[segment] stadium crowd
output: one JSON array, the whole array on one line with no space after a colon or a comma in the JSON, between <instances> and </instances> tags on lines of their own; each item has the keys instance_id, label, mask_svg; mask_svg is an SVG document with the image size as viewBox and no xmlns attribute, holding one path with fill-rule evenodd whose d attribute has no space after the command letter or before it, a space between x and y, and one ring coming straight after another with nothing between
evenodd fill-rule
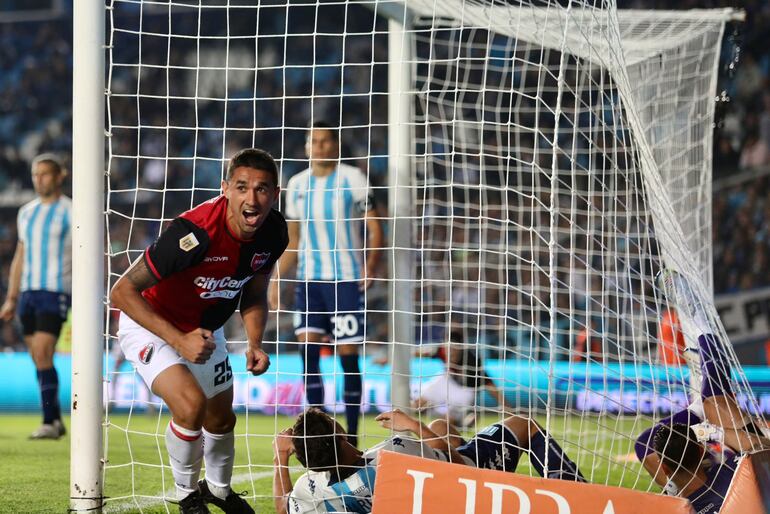
<instances>
[{"instance_id":1,"label":"stadium crowd","mask_svg":"<svg viewBox=\"0 0 770 514\"><path fill-rule=\"evenodd\" d=\"M222 160L238 148L254 145L270 149L281 164L283 185L308 162L303 157L304 130L310 118L325 117L348 127L342 132L343 158L367 171L376 195L386 199L386 141L387 82L383 64L365 64L385 61L387 42L384 34L355 36L375 27L372 17L360 16L342 45L336 38L293 37L287 46L281 38L266 38L259 51L258 96L254 98L254 84L229 73L228 98L235 99L225 110L220 102L189 102L185 96L222 95L218 69L201 72L195 91L184 90L192 46L169 47L167 37L144 37L139 45L129 26L115 37L134 38L116 46L127 53L111 56L114 67L109 105L112 121L127 128L116 130L110 161L111 210L119 214L134 215L133 224L120 215L110 217L111 271L114 278L159 234L159 219L170 219L218 190ZM737 39L728 32L723 47L719 87L731 101L721 103L714 144L715 193L713 203L715 268L731 270L716 277L715 293L734 292L770 284L766 271L770 245L770 232L764 220L770 218L770 180L765 172L770 168L770 50L765 46L770 25L770 6L759 0L749 0L742 6L749 13ZM71 106L60 99L72 97L72 18L65 17L46 21L0 23L0 224L0 295L5 293L16 237L15 214L20 193L31 189L29 162L41 151L60 152L66 160L71 152ZM196 16L181 16L174 20L174 33L201 34L223 21L215 16L205 18L199 28ZM286 10L264 8L259 21L261 34L284 31ZM0 329L0 349L23 349L15 328L6 322ZM138 60L147 65L175 63L180 67L166 76L163 69L145 66L138 84L128 63ZM295 34L324 33L324 27L313 26L313 17L296 16ZM669 3L658 0L619 1L621 7L670 8ZM167 28L150 13L144 14L146 32L163 33ZM476 291L466 290L451 293L472 312ZM677 7L718 7L727 2L684 0ZM254 20L231 20L230 31L253 30ZM344 101L323 97L311 102L307 94L314 89L332 96L344 94ZM248 52L234 44L229 53L238 63L248 59ZM166 126L196 126L204 131L166 130ZM155 95L178 97L167 105L150 98ZM739 52L738 74L729 68ZM133 97L137 92L143 96L138 111ZM372 131L368 137L352 137L363 129ZM330 16L324 23L339 23L340 17ZM205 130L226 125L227 130ZM746 180L733 180L743 172Z\"/></svg>"}]
</instances>

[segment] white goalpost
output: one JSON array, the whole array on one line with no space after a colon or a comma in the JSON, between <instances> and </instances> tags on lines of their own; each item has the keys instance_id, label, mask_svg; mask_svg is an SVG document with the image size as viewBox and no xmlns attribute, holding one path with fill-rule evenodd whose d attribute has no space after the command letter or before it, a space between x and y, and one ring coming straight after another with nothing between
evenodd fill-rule
<instances>
[{"instance_id":1,"label":"white goalpost","mask_svg":"<svg viewBox=\"0 0 770 514\"><path fill-rule=\"evenodd\" d=\"M589 482L653 492L661 491L633 455L637 435L699 398L697 367L680 355L671 363L663 352L697 352L698 327L682 318L682 349L664 348L660 329L673 307L654 280L662 269L678 270L703 300L710 328L723 344L736 398L747 413L762 415L711 302L712 292L711 142L720 47L725 26L742 15L730 9L678 11L619 10L613 1L347 0L299 3L286 0L149 1L75 2L74 194L73 393L71 507L74 512L173 512L173 482L162 438L169 413L127 364L116 368L116 312L104 303L106 291L175 216L218 194L226 162L239 148L264 147L279 161L281 186L309 164L303 149L309 121L324 118L340 129L341 159L365 172L386 233L383 267L366 295L367 333L360 349L365 414L413 407L416 400L431 397L415 414L423 421L438 416L460 424L466 437L513 412L535 419L576 462ZM281 276L281 307L271 314L265 341L273 365L263 377L248 377L241 361L243 330L235 319L226 326L235 375L236 459L233 483L260 512L272 510L272 440L305 406L303 369L293 325L298 312L292 292L303 280ZM332 345L331 355L322 359L326 409L344 424L343 373ZM366 416L359 431L360 446L371 446L390 434ZM487 376L506 400L503 405L487 392L464 394ZM437 350L450 360L456 347L475 360L449 365L436 358ZM107 21L106 81L102 35ZM524 458L517 472L536 474ZM107 163L100 153L106 135Z\"/></svg>"}]
</instances>

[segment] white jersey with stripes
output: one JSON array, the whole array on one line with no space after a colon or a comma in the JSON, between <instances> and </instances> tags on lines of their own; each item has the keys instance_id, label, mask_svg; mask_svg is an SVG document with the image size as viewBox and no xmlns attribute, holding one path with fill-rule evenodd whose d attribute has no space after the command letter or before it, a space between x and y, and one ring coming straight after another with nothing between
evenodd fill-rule
<instances>
[{"instance_id":1,"label":"white jersey with stripes","mask_svg":"<svg viewBox=\"0 0 770 514\"><path fill-rule=\"evenodd\" d=\"M338 512L363 513L371 513L378 456L381 449L409 455L443 461L448 461L446 453L429 447L426 443L410 438L397 436L390 438L363 453L364 465L342 481L332 482L331 472L322 472L308 471L299 477L288 499L288 513L295 514Z\"/></svg>"},{"instance_id":2,"label":"white jersey with stripes","mask_svg":"<svg viewBox=\"0 0 770 514\"><path fill-rule=\"evenodd\" d=\"M334 281L361 280L364 275L363 265L364 261L364 214L373 207L371 194L367 178L359 168L340 163L329 176L315 176L309 168L295 175L289 181L286 190L284 213L288 219L301 223L297 273L297 279L311 281Z\"/></svg>"},{"instance_id":3,"label":"white jersey with stripes","mask_svg":"<svg viewBox=\"0 0 770 514\"><path fill-rule=\"evenodd\" d=\"M25 248L20 291L44 291L71 294L71 216L72 204L70 199L62 194L54 203L44 203L38 198L22 206L18 212L17 221L18 238Z\"/></svg>"}]
</instances>

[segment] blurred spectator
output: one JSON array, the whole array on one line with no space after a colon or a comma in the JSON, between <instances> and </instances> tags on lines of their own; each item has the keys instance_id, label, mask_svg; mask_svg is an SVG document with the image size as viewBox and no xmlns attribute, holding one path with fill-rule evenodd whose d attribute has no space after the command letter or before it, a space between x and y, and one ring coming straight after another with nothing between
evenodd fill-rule
<instances>
[{"instance_id":1,"label":"blurred spectator","mask_svg":"<svg viewBox=\"0 0 770 514\"><path fill-rule=\"evenodd\" d=\"M384 64L387 54L386 23L362 8L322 3L317 6L297 6L296 35L315 32L329 34L346 30L346 37L292 37L289 45L278 36L261 38L258 55L252 55L253 40L232 41L230 69L224 82L215 49L200 47L194 38L150 37L168 32L168 20L149 9L143 16L143 37L115 9L116 36L109 107L115 129L110 144L110 273L114 280L159 232L161 224L203 199L217 194L222 162L232 153L230 149L254 144L268 149L281 161L283 183L308 164L302 155L306 119L324 117L340 122L343 157L368 170L373 187L387 184L387 75ZM30 190L29 161L40 151L71 152L71 107L65 100L72 95L72 19L68 15L56 20L0 24L0 192ZM761 174L770 164L770 51L767 46L770 11L765 2L751 1L742 6L747 12L737 73L727 71L734 54L732 39L724 38L718 87L732 95L721 127L714 134L714 176L730 176L739 168ZM770 284L766 271L770 241L770 203L763 200L770 195L767 178L758 178L737 186L715 186L713 200L715 293ZM517 171L480 174L479 156L469 155L454 171L455 188L436 188L424 217L452 214L449 198L478 202L480 185L514 188L540 180ZM483 162L486 167L516 169L516 163L540 162L548 169L550 153L539 151L543 141L531 134L516 134L517 141L496 141L497 134L483 134ZM441 317L440 304L452 299L452 310L471 314L503 301L485 299L489 284L502 284L501 278L462 271L470 275L453 274L458 286L442 292L443 298L429 314ZM227 26L232 34L253 34L254 18L228 15L220 8L199 20L192 9L174 14L174 33L219 35ZM501 332L528 352L537 353L549 335L536 308L499 322ZM4 241L15 240L15 207L0 207L0 269L7 270L13 251ZM532 218L533 205L508 214L508 243L515 246L520 227L532 228L532 234L547 224ZM259 20L260 33L270 34L287 25L286 9L261 9ZM452 232L454 249L478 244L479 231L458 228ZM449 236L439 224L418 234L441 252ZM668 0L618 0L619 8L672 8ZM729 5L725 0L681 0L676 8L709 8ZM452 151L437 134L429 137L432 152L450 155ZM543 298L515 297L510 306L539 306ZM516 285L543 293L544 285L522 276ZM0 344L13 345L13 327L3 327ZM449 161L435 164L434 177L450 171ZM600 154L592 154L596 168L610 167ZM579 308L592 301L590 291L577 297ZM586 279L571 275L563 280L576 287ZM569 223L599 223L588 214ZM196 79L187 67L203 65ZM4 294L8 277L1 275L0 295ZM602 147L612 141L612 133L597 142ZM376 189L378 197L388 198L386 187ZM135 64L140 59L145 65L140 78ZM442 131L438 124L429 124L428 133ZM229 98L228 104L204 97ZM382 293L369 300L384 302ZM516 108L526 111L528 99ZM259 63L256 75L248 70ZM597 208L603 197L592 199ZM604 296L593 301L611 302ZM491 217L504 219L502 211Z\"/></svg>"}]
</instances>

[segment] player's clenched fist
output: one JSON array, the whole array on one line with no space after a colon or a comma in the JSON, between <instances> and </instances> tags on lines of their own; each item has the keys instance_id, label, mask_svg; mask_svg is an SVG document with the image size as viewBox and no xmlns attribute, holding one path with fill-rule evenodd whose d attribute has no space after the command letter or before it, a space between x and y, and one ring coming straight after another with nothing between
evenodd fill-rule
<instances>
[{"instance_id":1,"label":"player's clenched fist","mask_svg":"<svg viewBox=\"0 0 770 514\"><path fill-rule=\"evenodd\" d=\"M216 348L212 332L209 330L199 328L185 334L176 343L175 348L180 355L191 363L198 364L203 364L209 359Z\"/></svg>"},{"instance_id":2,"label":"player's clenched fist","mask_svg":"<svg viewBox=\"0 0 770 514\"><path fill-rule=\"evenodd\" d=\"M262 350L258 348L249 348L246 352L246 367L249 372L256 376L263 374L268 368L270 364L269 356Z\"/></svg>"}]
</instances>

